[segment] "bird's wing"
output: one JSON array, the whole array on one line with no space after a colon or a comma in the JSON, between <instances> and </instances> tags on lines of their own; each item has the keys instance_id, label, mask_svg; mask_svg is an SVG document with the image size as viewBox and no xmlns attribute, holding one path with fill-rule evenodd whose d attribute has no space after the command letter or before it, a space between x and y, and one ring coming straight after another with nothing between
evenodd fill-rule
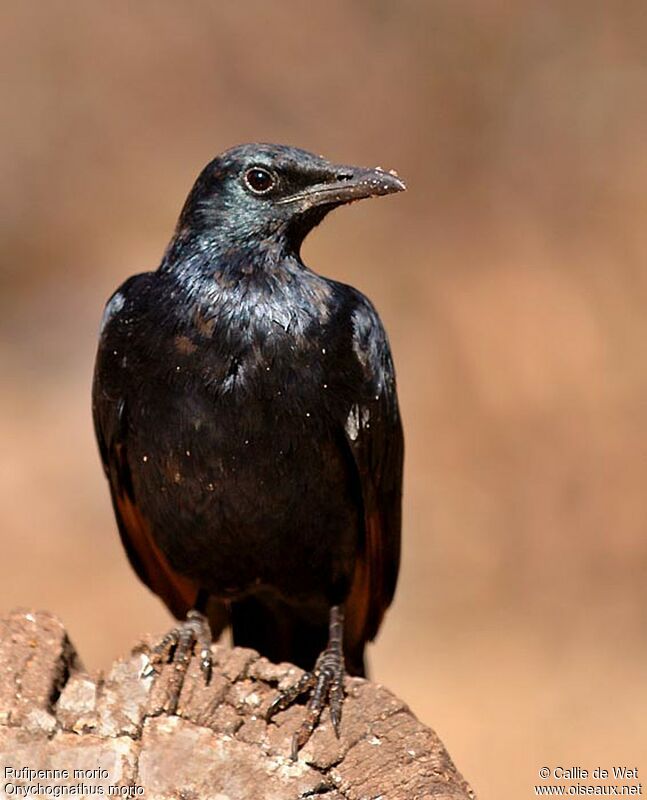
<instances>
[{"instance_id":1,"label":"bird's wing","mask_svg":"<svg viewBox=\"0 0 647 800\"><path fill-rule=\"evenodd\" d=\"M353 354L363 381L362 399L352 406L345 423L345 436L353 456L360 482L365 524L365 537L357 559L350 594L346 602L345 636L349 647L359 646L376 635L385 611L392 601L398 576L400 557L403 436L397 401L394 369L387 337L376 311L365 297L361 297L352 314L353 330Z\"/></svg>"},{"instance_id":2,"label":"bird's wing","mask_svg":"<svg viewBox=\"0 0 647 800\"><path fill-rule=\"evenodd\" d=\"M174 572L155 542L149 524L135 496L128 450L129 410L126 370L114 369L114 358L110 358L115 342L120 340L120 325L128 311L129 296L144 291L146 274L131 279L118 290L108 302L104 315L93 383L93 419L103 466L110 485L112 501L122 542L132 566L141 580L164 601L171 612L179 619L184 619L188 610L194 607L199 588L189 580Z\"/></svg>"}]
</instances>

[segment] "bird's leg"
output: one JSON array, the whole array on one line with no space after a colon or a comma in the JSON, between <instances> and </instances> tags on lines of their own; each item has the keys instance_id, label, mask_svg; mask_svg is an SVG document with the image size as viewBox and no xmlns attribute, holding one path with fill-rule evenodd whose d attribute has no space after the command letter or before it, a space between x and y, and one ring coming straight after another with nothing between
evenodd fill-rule
<instances>
[{"instance_id":1,"label":"bird's leg","mask_svg":"<svg viewBox=\"0 0 647 800\"><path fill-rule=\"evenodd\" d=\"M186 620L167 633L159 643L150 651L148 663L142 672L142 678L158 674L163 664L172 663L174 668L169 681L167 710L170 715L176 713L185 676L194 651L197 650L200 660L200 668L208 685L212 675L211 632L207 618L196 608L187 613Z\"/></svg>"},{"instance_id":2,"label":"bird's leg","mask_svg":"<svg viewBox=\"0 0 647 800\"><path fill-rule=\"evenodd\" d=\"M273 702L265 715L268 721L278 712L287 708L300 696L307 692L311 693L307 706L305 718L292 740L292 759L296 760L299 751L307 742L316 726L325 705L329 705L331 719L335 733L339 738L343 698L344 659L343 650L343 609L338 606L333 606L330 611L329 636L327 647L319 656L312 672L306 672L295 685L285 690Z\"/></svg>"}]
</instances>

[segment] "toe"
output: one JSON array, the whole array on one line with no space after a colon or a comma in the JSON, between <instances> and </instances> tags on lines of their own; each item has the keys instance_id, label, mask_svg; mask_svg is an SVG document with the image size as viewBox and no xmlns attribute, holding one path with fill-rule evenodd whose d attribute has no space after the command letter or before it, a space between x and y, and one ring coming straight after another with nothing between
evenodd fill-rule
<instances>
[{"instance_id":1,"label":"toe","mask_svg":"<svg viewBox=\"0 0 647 800\"><path fill-rule=\"evenodd\" d=\"M310 672L306 672L301 677L297 683L278 694L267 710L265 716L266 721L270 721L278 712L286 709L296 701L301 696L312 689L316 683L316 677L314 673Z\"/></svg>"}]
</instances>

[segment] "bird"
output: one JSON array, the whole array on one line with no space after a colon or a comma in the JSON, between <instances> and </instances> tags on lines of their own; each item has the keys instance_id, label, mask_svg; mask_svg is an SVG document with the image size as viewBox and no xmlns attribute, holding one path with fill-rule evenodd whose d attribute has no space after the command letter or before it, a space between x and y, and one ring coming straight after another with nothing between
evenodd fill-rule
<instances>
[{"instance_id":1,"label":"bird","mask_svg":"<svg viewBox=\"0 0 647 800\"><path fill-rule=\"evenodd\" d=\"M92 391L94 428L121 539L135 573L165 604L179 622L150 652L149 675L173 661L181 672L196 651L207 682L211 672L211 643L230 625L234 645L254 648L273 662L291 661L305 671L295 685L278 694L266 712L267 721L302 695L309 695L304 718L292 741L292 758L308 740L326 706L339 737L346 674L365 676L364 646L374 639L395 591L400 563L403 441L393 361L386 331L372 303L357 289L312 271L301 259L301 243L332 209L361 199L401 192L406 186L394 171L337 164L298 147L253 142L236 146L215 157L199 174L182 208L175 231L157 270L131 276L109 297L101 322ZM178 689L170 711L176 712Z\"/></svg>"}]
</instances>

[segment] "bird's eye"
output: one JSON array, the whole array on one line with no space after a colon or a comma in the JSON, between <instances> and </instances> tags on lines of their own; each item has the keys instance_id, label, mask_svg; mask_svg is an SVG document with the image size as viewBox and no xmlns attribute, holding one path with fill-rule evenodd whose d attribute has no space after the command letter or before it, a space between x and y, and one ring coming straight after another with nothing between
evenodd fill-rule
<instances>
[{"instance_id":1,"label":"bird's eye","mask_svg":"<svg viewBox=\"0 0 647 800\"><path fill-rule=\"evenodd\" d=\"M267 168L256 166L249 169L245 174L244 179L247 186L254 194L265 194L271 190L276 184L276 178Z\"/></svg>"}]
</instances>

